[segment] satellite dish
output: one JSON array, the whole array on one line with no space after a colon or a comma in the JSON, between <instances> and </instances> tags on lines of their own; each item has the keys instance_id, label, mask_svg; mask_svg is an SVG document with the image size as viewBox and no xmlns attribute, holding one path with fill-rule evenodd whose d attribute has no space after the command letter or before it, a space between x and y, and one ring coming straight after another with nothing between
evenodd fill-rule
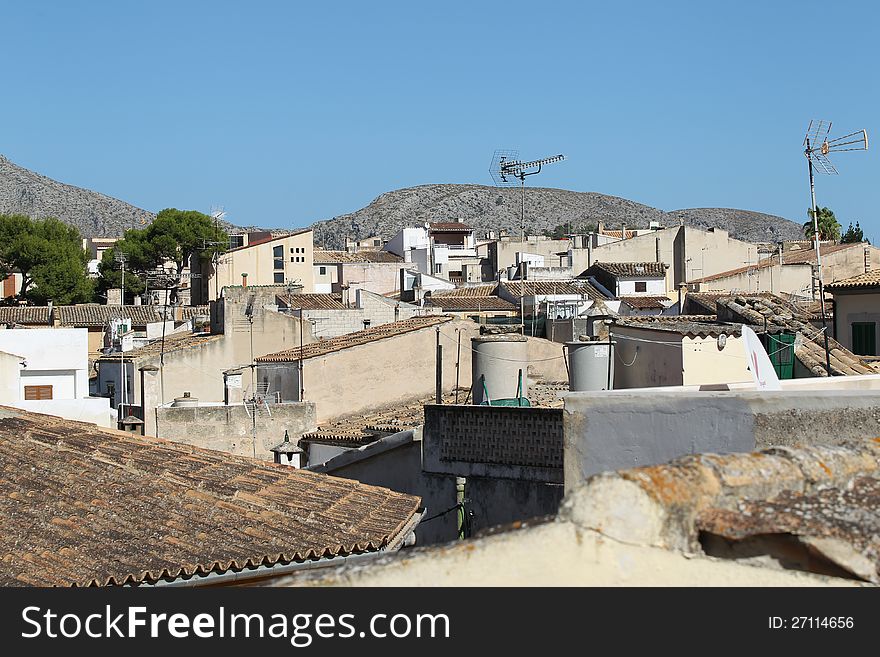
<instances>
[{"instance_id":1,"label":"satellite dish","mask_svg":"<svg viewBox=\"0 0 880 657\"><path fill-rule=\"evenodd\" d=\"M782 390L780 382L766 352L757 335L749 326L743 326L742 331L749 367L757 390L768 390L775 391Z\"/></svg>"}]
</instances>

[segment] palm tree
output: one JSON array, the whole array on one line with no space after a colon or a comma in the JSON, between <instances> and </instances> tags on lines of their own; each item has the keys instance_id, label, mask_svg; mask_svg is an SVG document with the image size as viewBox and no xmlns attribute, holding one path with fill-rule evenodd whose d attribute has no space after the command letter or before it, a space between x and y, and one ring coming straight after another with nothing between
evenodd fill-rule
<instances>
[{"instance_id":1,"label":"palm tree","mask_svg":"<svg viewBox=\"0 0 880 657\"><path fill-rule=\"evenodd\" d=\"M840 240L841 234L841 227L836 218L833 211L826 207L820 207L818 210L818 221L817 219L819 237L820 241L830 240L835 241ZM803 225L805 238L812 239L814 235L813 222L813 213L812 209L808 209L807 213L809 218Z\"/></svg>"}]
</instances>

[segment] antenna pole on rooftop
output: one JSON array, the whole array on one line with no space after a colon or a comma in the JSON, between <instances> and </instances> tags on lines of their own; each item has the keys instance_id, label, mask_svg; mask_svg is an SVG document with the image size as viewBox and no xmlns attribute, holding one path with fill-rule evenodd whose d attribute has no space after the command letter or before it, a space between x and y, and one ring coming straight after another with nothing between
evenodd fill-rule
<instances>
[{"instance_id":1,"label":"antenna pole on rooftop","mask_svg":"<svg viewBox=\"0 0 880 657\"><path fill-rule=\"evenodd\" d=\"M832 152L868 150L867 132L863 130L832 139L827 138L831 127L831 122L820 120L810 122L804 141L804 153L808 161L808 167L812 210L814 247L816 255L820 310L826 362L826 369L828 376L833 376L830 361L830 353L824 291L824 285L819 241L818 208L816 201L814 179L814 162L820 172L835 176L838 172L827 156Z\"/></svg>"}]
</instances>

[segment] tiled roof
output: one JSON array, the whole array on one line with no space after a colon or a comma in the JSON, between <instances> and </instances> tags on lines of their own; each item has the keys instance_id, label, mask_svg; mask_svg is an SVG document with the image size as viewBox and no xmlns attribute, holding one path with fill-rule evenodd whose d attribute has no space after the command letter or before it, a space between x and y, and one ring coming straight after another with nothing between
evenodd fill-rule
<instances>
[{"instance_id":1,"label":"tiled roof","mask_svg":"<svg viewBox=\"0 0 880 657\"><path fill-rule=\"evenodd\" d=\"M779 299L759 299L736 296L717 300L719 318L729 319L753 325L759 332L765 325L769 331L784 329L800 333L805 339L795 350L795 357L816 376L827 376L824 341L821 331L809 324L809 317L787 302L783 302ZM833 375L875 374L872 370L858 357L829 336L830 363Z\"/></svg>"},{"instance_id":2,"label":"tiled roof","mask_svg":"<svg viewBox=\"0 0 880 657\"><path fill-rule=\"evenodd\" d=\"M632 309L661 309L669 307L674 302L666 296L622 296L621 300L629 305Z\"/></svg>"},{"instance_id":3,"label":"tiled roof","mask_svg":"<svg viewBox=\"0 0 880 657\"><path fill-rule=\"evenodd\" d=\"M98 428L90 424L0 407L0 460L5 474L0 479L0 585L69 586L152 583L165 579L242 570L375 551L398 541L414 521L421 499L390 490L207 449Z\"/></svg>"},{"instance_id":4,"label":"tiled roof","mask_svg":"<svg viewBox=\"0 0 880 657\"><path fill-rule=\"evenodd\" d=\"M48 306L0 306L0 324L17 324L40 325L48 325L50 317Z\"/></svg>"},{"instance_id":5,"label":"tiled roof","mask_svg":"<svg viewBox=\"0 0 880 657\"><path fill-rule=\"evenodd\" d=\"M589 269L598 268L615 276L622 277L632 277L649 276L664 277L668 265L661 262L595 262Z\"/></svg>"},{"instance_id":6,"label":"tiled roof","mask_svg":"<svg viewBox=\"0 0 880 657\"><path fill-rule=\"evenodd\" d=\"M880 270L873 270L868 272L849 278L833 282L825 285L825 289L831 291L843 291L853 289L862 289L880 287Z\"/></svg>"},{"instance_id":7,"label":"tiled roof","mask_svg":"<svg viewBox=\"0 0 880 657\"><path fill-rule=\"evenodd\" d=\"M527 281L523 289L523 281L501 281L499 286L505 288L513 297L519 297L523 295L522 290L525 289L525 296L540 295L582 295L589 299L602 299L606 298L596 288L587 281L582 280L542 281Z\"/></svg>"},{"instance_id":8,"label":"tiled roof","mask_svg":"<svg viewBox=\"0 0 880 657\"><path fill-rule=\"evenodd\" d=\"M432 293L432 296L455 297L465 297L469 298L497 296L498 283L492 283L487 285L465 286L447 290L438 290Z\"/></svg>"},{"instance_id":9,"label":"tiled roof","mask_svg":"<svg viewBox=\"0 0 880 657\"><path fill-rule=\"evenodd\" d=\"M354 253L337 250L315 250L313 254L313 264L325 264L352 263L403 263L404 259L398 255L385 251L380 250L376 251L361 251Z\"/></svg>"},{"instance_id":10,"label":"tiled roof","mask_svg":"<svg viewBox=\"0 0 880 657\"><path fill-rule=\"evenodd\" d=\"M430 231L435 232L472 232L473 228L462 223L458 222L435 222L430 224Z\"/></svg>"},{"instance_id":11,"label":"tiled roof","mask_svg":"<svg viewBox=\"0 0 880 657\"><path fill-rule=\"evenodd\" d=\"M689 282L696 283L709 282L748 272L754 270L766 268L779 265L779 258L777 254L757 263L696 279ZM783 254L783 265L798 264L816 264L815 250L810 250L787 252ZM824 258L838 252L851 248L863 248L864 244L836 244L820 245L820 255Z\"/></svg>"},{"instance_id":12,"label":"tiled roof","mask_svg":"<svg viewBox=\"0 0 880 657\"><path fill-rule=\"evenodd\" d=\"M413 317L409 319L382 325L328 339L322 340L305 345L301 348L295 347L275 353L256 358L257 363L288 362L295 362L301 359L307 359L335 352L352 347L367 344L379 340L396 336L434 326L452 320L449 316L438 315L434 316Z\"/></svg>"},{"instance_id":13,"label":"tiled roof","mask_svg":"<svg viewBox=\"0 0 880 657\"><path fill-rule=\"evenodd\" d=\"M742 332L742 324L718 322L712 318L707 321L690 319L686 316L662 318L666 321L654 321L660 318L646 317L620 317L615 320L614 326L618 326L661 331L679 334L688 337L717 337L723 334L727 335L740 336ZM612 334L616 330L612 327Z\"/></svg>"},{"instance_id":14,"label":"tiled roof","mask_svg":"<svg viewBox=\"0 0 880 657\"><path fill-rule=\"evenodd\" d=\"M753 298L768 298L774 296L772 293L766 292L751 293L747 294L728 292L702 292L698 293L688 292L685 297L684 306L690 312L699 312L707 314L715 314L717 309L717 299L738 296Z\"/></svg>"},{"instance_id":15,"label":"tiled roof","mask_svg":"<svg viewBox=\"0 0 880 657\"><path fill-rule=\"evenodd\" d=\"M60 321L60 326L85 327L95 327L106 326L110 319L131 318L133 327L144 327L149 323L161 322L163 306L153 305L133 305L119 306L99 304L79 304L75 305L59 306L55 308L56 316ZM184 306L177 309L183 321L188 320L197 315L210 315L209 305L203 306Z\"/></svg>"},{"instance_id":16,"label":"tiled roof","mask_svg":"<svg viewBox=\"0 0 880 657\"><path fill-rule=\"evenodd\" d=\"M307 310L344 310L345 308L340 299L340 295L316 293L308 293L304 294L280 295L276 297L279 306L286 306L287 308Z\"/></svg>"},{"instance_id":17,"label":"tiled roof","mask_svg":"<svg viewBox=\"0 0 880 657\"><path fill-rule=\"evenodd\" d=\"M636 236L637 234L635 230L626 230L624 235L624 230L605 229L603 228L599 230L599 234L601 235L623 239L628 239Z\"/></svg>"},{"instance_id":18,"label":"tiled roof","mask_svg":"<svg viewBox=\"0 0 880 657\"><path fill-rule=\"evenodd\" d=\"M508 311L517 310L517 305L496 296L467 296L433 294L425 299L425 306L455 311Z\"/></svg>"},{"instance_id":19,"label":"tiled roof","mask_svg":"<svg viewBox=\"0 0 880 657\"><path fill-rule=\"evenodd\" d=\"M223 338L223 334L212 334L184 332L167 336L164 341L164 353L166 354L186 349L196 348ZM158 356L163 353L163 342L160 338L143 346L122 353L122 359L127 360L133 360ZM120 360L120 352L102 355L98 360L102 362Z\"/></svg>"}]
</instances>

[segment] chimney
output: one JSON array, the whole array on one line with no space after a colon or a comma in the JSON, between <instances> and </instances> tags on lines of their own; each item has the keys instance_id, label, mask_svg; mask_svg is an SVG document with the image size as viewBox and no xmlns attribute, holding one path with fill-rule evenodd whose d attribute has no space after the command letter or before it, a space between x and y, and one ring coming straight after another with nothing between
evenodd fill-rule
<instances>
[{"instance_id":1,"label":"chimney","mask_svg":"<svg viewBox=\"0 0 880 657\"><path fill-rule=\"evenodd\" d=\"M49 326L54 326L53 309L53 302L51 299L47 301L48 318L48 322ZM866 248L866 257L868 252Z\"/></svg>"},{"instance_id":2,"label":"chimney","mask_svg":"<svg viewBox=\"0 0 880 657\"><path fill-rule=\"evenodd\" d=\"M242 273L242 287L245 288L247 287L247 278L248 274L246 273Z\"/></svg>"}]
</instances>

